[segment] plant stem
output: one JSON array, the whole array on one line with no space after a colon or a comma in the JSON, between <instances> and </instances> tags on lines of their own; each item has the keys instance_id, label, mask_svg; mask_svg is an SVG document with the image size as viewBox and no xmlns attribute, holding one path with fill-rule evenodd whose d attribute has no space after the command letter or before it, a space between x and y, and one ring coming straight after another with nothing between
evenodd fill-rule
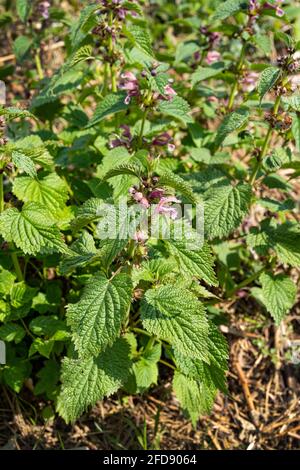
<instances>
[{"instance_id":1,"label":"plant stem","mask_svg":"<svg viewBox=\"0 0 300 470\"><path fill-rule=\"evenodd\" d=\"M245 55L246 47L246 43L244 43L241 50L237 66L236 70L237 72L237 77L234 82L231 91L229 98L227 110L228 109L229 112L232 109L234 102L235 95L237 91L238 87L238 75L243 65L243 63Z\"/></svg>"},{"instance_id":2,"label":"plant stem","mask_svg":"<svg viewBox=\"0 0 300 470\"><path fill-rule=\"evenodd\" d=\"M269 144L273 129L271 125L270 124L266 135L264 141L261 151L257 159L257 161L255 165L249 180L249 184L253 185L256 179L258 173L262 165L263 160L267 153L268 152ZM277 96L273 109L273 114L275 117L278 113L280 102L281 97Z\"/></svg>"},{"instance_id":3,"label":"plant stem","mask_svg":"<svg viewBox=\"0 0 300 470\"><path fill-rule=\"evenodd\" d=\"M14 267L17 277L17 279L19 282L24 281L24 277L20 266L18 258L15 252L13 250L11 253L11 257ZM15 248L14 244L11 244L11 249L14 250L15 250Z\"/></svg>"},{"instance_id":4,"label":"plant stem","mask_svg":"<svg viewBox=\"0 0 300 470\"><path fill-rule=\"evenodd\" d=\"M174 370L176 370L176 367L166 361L162 359L161 360L160 358L159 363L165 364L164 365Z\"/></svg>"},{"instance_id":5,"label":"plant stem","mask_svg":"<svg viewBox=\"0 0 300 470\"><path fill-rule=\"evenodd\" d=\"M139 328L132 328L132 329L134 332L142 334L151 338L152 338L152 335L144 330L143 330Z\"/></svg>"},{"instance_id":6,"label":"plant stem","mask_svg":"<svg viewBox=\"0 0 300 470\"><path fill-rule=\"evenodd\" d=\"M149 340L144 350L144 354L148 353L152 348L155 342L156 339L153 335Z\"/></svg>"},{"instance_id":7,"label":"plant stem","mask_svg":"<svg viewBox=\"0 0 300 470\"><path fill-rule=\"evenodd\" d=\"M3 173L1 173L0 176L0 213L3 212L4 208L4 198L3 181Z\"/></svg>"},{"instance_id":8,"label":"plant stem","mask_svg":"<svg viewBox=\"0 0 300 470\"><path fill-rule=\"evenodd\" d=\"M228 293L228 297L232 297L237 291L250 284L258 278L268 267L269 266L265 266L259 270L236 286L235 288Z\"/></svg>"},{"instance_id":9,"label":"plant stem","mask_svg":"<svg viewBox=\"0 0 300 470\"><path fill-rule=\"evenodd\" d=\"M37 72L40 80L43 80L44 76L44 72L43 71L41 62L39 52L38 50L37 53L35 55L35 60Z\"/></svg>"},{"instance_id":10,"label":"plant stem","mask_svg":"<svg viewBox=\"0 0 300 470\"><path fill-rule=\"evenodd\" d=\"M111 82L111 89L113 93L117 92L117 86L115 70L114 66L111 64L113 63L109 63L110 74ZM108 40L108 48L110 59L111 60L113 56L113 39L111 35ZM109 26L112 27L113 23L113 16L112 12L110 12L108 22Z\"/></svg>"},{"instance_id":11,"label":"plant stem","mask_svg":"<svg viewBox=\"0 0 300 470\"><path fill-rule=\"evenodd\" d=\"M144 131L145 123L147 116L148 112L146 109L145 111L142 118L141 128L138 140L138 144L140 148L142 145L143 139L143 135Z\"/></svg>"}]
</instances>

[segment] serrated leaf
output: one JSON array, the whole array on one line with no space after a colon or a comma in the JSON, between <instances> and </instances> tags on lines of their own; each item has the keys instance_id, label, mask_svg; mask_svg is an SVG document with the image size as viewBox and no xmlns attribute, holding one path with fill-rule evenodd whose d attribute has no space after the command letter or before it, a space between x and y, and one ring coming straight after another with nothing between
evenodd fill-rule
<instances>
[{"instance_id":1,"label":"serrated leaf","mask_svg":"<svg viewBox=\"0 0 300 470\"><path fill-rule=\"evenodd\" d=\"M62 258L60 265L60 272L62 275L66 275L74 270L78 267L83 267L97 258L97 249L96 249L93 237L85 230L80 236L70 247L68 254Z\"/></svg>"},{"instance_id":2,"label":"serrated leaf","mask_svg":"<svg viewBox=\"0 0 300 470\"><path fill-rule=\"evenodd\" d=\"M259 279L262 285L263 302L267 309L274 319L277 325L278 325L295 303L296 299L297 288L293 281L287 276L283 274L273 275L270 273L262 273Z\"/></svg>"},{"instance_id":3,"label":"serrated leaf","mask_svg":"<svg viewBox=\"0 0 300 470\"><path fill-rule=\"evenodd\" d=\"M190 358L179 353L176 348L174 348L175 360L177 366L182 373L200 382L206 383L212 391L219 389L225 393L227 392L225 371L226 372L228 368L228 345L226 340L217 327L210 321L209 326L208 346L209 358L210 363L208 364L198 359Z\"/></svg>"},{"instance_id":4,"label":"serrated leaf","mask_svg":"<svg viewBox=\"0 0 300 470\"><path fill-rule=\"evenodd\" d=\"M76 218L71 221L71 225L73 232L78 232L82 228L93 222L99 220L101 208L105 202L101 199L97 198L91 198L84 202L78 209Z\"/></svg>"},{"instance_id":5,"label":"serrated leaf","mask_svg":"<svg viewBox=\"0 0 300 470\"><path fill-rule=\"evenodd\" d=\"M124 33L133 44L135 46L139 49L144 53L151 57L153 57L153 50L152 48L150 35L147 29L144 27L134 24L135 25L130 25L129 29L124 28Z\"/></svg>"},{"instance_id":6,"label":"serrated leaf","mask_svg":"<svg viewBox=\"0 0 300 470\"><path fill-rule=\"evenodd\" d=\"M216 394L216 390L211 384L204 381L203 382L199 382L194 379L183 374L178 371L175 371L173 381L173 390L184 412L191 420L194 426L195 426L200 415L209 414L213 405Z\"/></svg>"},{"instance_id":7,"label":"serrated leaf","mask_svg":"<svg viewBox=\"0 0 300 470\"><path fill-rule=\"evenodd\" d=\"M272 249L276 254L280 262L296 267L300 267L300 246L299 242L300 234L300 229L299 224L295 224L288 222L286 222L280 225L273 225L268 218L262 223L260 231L257 227L251 229L249 234L247 237L247 244L256 250L256 252L261 255L266 256L269 250Z\"/></svg>"},{"instance_id":8,"label":"serrated leaf","mask_svg":"<svg viewBox=\"0 0 300 470\"><path fill-rule=\"evenodd\" d=\"M245 0L227 0L218 5L218 9L214 14L212 18L213 22L215 20L223 20L233 15L239 11L246 11L248 8L248 2Z\"/></svg>"},{"instance_id":9,"label":"serrated leaf","mask_svg":"<svg viewBox=\"0 0 300 470\"><path fill-rule=\"evenodd\" d=\"M67 311L67 321L71 329L74 343L80 357L85 357L89 355L97 355L108 346L110 346L120 334L121 326L129 307L131 301L132 285L130 278L124 274L120 274L109 280L100 274L91 278L85 286L83 293L79 302L75 304L69 304Z\"/></svg>"},{"instance_id":10,"label":"serrated leaf","mask_svg":"<svg viewBox=\"0 0 300 470\"><path fill-rule=\"evenodd\" d=\"M219 285L213 269L214 259L207 244L204 245L201 249L193 250L188 248L184 240L171 240L166 242L168 248L170 252L174 257L178 263L180 272L189 277L194 276L200 279L202 279L210 285Z\"/></svg>"},{"instance_id":11,"label":"serrated leaf","mask_svg":"<svg viewBox=\"0 0 300 470\"><path fill-rule=\"evenodd\" d=\"M60 415L67 423L75 421L89 406L94 404L99 400L114 393L125 383L129 373L131 365L129 344L124 338L120 338L116 342L97 357L89 357L85 359L75 359L65 358L62 365L62 389L57 401L57 410Z\"/></svg>"},{"instance_id":12,"label":"serrated leaf","mask_svg":"<svg viewBox=\"0 0 300 470\"><path fill-rule=\"evenodd\" d=\"M141 316L144 328L152 334L157 336L162 339L169 342L184 354L190 357L200 358L205 361L208 361L207 341L208 331L208 326L203 305L198 301L196 296L184 289L180 288L174 289L173 285L167 285L147 291L141 307Z\"/></svg>"},{"instance_id":13,"label":"serrated leaf","mask_svg":"<svg viewBox=\"0 0 300 470\"><path fill-rule=\"evenodd\" d=\"M129 175L139 177L141 176L142 166L136 164L130 163L124 163L124 164L117 166L114 168L108 171L103 177L104 180L106 180L116 176L123 175Z\"/></svg>"},{"instance_id":14,"label":"serrated leaf","mask_svg":"<svg viewBox=\"0 0 300 470\"><path fill-rule=\"evenodd\" d=\"M95 4L85 6L81 11L79 19L72 25L70 36L70 42L72 46L73 50L77 50L79 46L86 37L88 33L97 23L95 15L95 12L99 9L99 5Z\"/></svg>"},{"instance_id":15,"label":"serrated leaf","mask_svg":"<svg viewBox=\"0 0 300 470\"><path fill-rule=\"evenodd\" d=\"M112 93L106 96L97 106L95 110L94 114L86 127L92 127L100 122L106 117L110 115L126 109L129 107L124 102L126 95L124 92L120 92L116 93Z\"/></svg>"},{"instance_id":16,"label":"serrated leaf","mask_svg":"<svg viewBox=\"0 0 300 470\"><path fill-rule=\"evenodd\" d=\"M260 77L257 88L260 99L261 101L265 95L276 83L281 74L281 70L279 68L271 66L264 69L260 76Z\"/></svg>"},{"instance_id":17,"label":"serrated leaf","mask_svg":"<svg viewBox=\"0 0 300 470\"><path fill-rule=\"evenodd\" d=\"M267 57L272 51L272 43L271 39L269 35L257 33L253 36L253 40L256 46L263 51L263 52Z\"/></svg>"},{"instance_id":18,"label":"serrated leaf","mask_svg":"<svg viewBox=\"0 0 300 470\"><path fill-rule=\"evenodd\" d=\"M6 241L13 241L18 248L22 249L24 253L33 254L41 253L66 252L67 248L60 233L49 214L40 204L32 202L24 204L21 213L15 208L6 209L0 216L0 233Z\"/></svg>"},{"instance_id":19,"label":"serrated leaf","mask_svg":"<svg viewBox=\"0 0 300 470\"><path fill-rule=\"evenodd\" d=\"M230 234L235 229L238 227L248 212L251 200L252 190L250 185L245 183L239 183L238 185L234 186L230 184L212 188L206 192L204 204L204 224L206 236L211 239L217 237L221 238Z\"/></svg>"},{"instance_id":20,"label":"serrated leaf","mask_svg":"<svg viewBox=\"0 0 300 470\"><path fill-rule=\"evenodd\" d=\"M291 96L282 96L282 102L286 104L293 110L297 112L300 112L300 95L296 94L295 94Z\"/></svg>"},{"instance_id":21,"label":"serrated leaf","mask_svg":"<svg viewBox=\"0 0 300 470\"><path fill-rule=\"evenodd\" d=\"M231 133L237 130L246 124L249 117L249 110L246 108L241 108L232 112L226 116L218 128L216 137L215 142L216 147L219 147L227 136Z\"/></svg>"},{"instance_id":22,"label":"serrated leaf","mask_svg":"<svg viewBox=\"0 0 300 470\"><path fill-rule=\"evenodd\" d=\"M193 119L190 114L191 110L190 105L184 99L179 96L174 96L171 100L167 100L161 101L157 109L162 113L168 116L171 116L181 121L185 124L192 123Z\"/></svg>"},{"instance_id":23,"label":"serrated leaf","mask_svg":"<svg viewBox=\"0 0 300 470\"><path fill-rule=\"evenodd\" d=\"M36 119L36 118L33 114L26 110L21 109L16 107L9 107L3 108L5 107L0 106L0 116L5 116L5 117L8 122L14 119L21 118L29 118Z\"/></svg>"},{"instance_id":24,"label":"serrated leaf","mask_svg":"<svg viewBox=\"0 0 300 470\"><path fill-rule=\"evenodd\" d=\"M13 151L12 154L12 161L17 168L23 171L27 174L34 178L37 176L37 173L34 162L31 159L31 158L18 151Z\"/></svg>"},{"instance_id":25,"label":"serrated leaf","mask_svg":"<svg viewBox=\"0 0 300 470\"><path fill-rule=\"evenodd\" d=\"M172 188L183 195L183 196L193 204L199 203L198 195L194 193L192 188L190 184L179 176L180 175L175 174L170 171L164 171L161 175L159 180L159 184L163 186L167 186Z\"/></svg>"},{"instance_id":26,"label":"serrated leaf","mask_svg":"<svg viewBox=\"0 0 300 470\"><path fill-rule=\"evenodd\" d=\"M40 179L23 176L16 178L13 185L13 193L21 200L25 202L36 202L46 207L49 212L55 217L58 209L63 208L68 198L68 189L64 181L55 173L51 173L45 177Z\"/></svg>"}]
</instances>

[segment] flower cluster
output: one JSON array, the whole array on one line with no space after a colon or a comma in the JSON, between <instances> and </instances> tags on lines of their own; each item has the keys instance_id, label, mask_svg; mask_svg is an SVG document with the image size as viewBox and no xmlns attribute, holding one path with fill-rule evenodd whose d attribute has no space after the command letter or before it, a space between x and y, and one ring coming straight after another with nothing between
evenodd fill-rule
<instances>
[{"instance_id":1,"label":"flower cluster","mask_svg":"<svg viewBox=\"0 0 300 470\"><path fill-rule=\"evenodd\" d=\"M135 201L144 209L148 209L154 203L154 214L162 214L167 216L173 220L177 219L178 213L176 208L171 205L171 204L175 203L179 204L181 201L174 196L167 196L164 189L159 187L149 190L147 194L142 193L143 189L134 186L129 189L129 192L134 201Z\"/></svg>"},{"instance_id":2,"label":"flower cluster","mask_svg":"<svg viewBox=\"0 0 300 470\"><path fill-rule=\"evenodd\" d=\"M126 96L124 101L127 106L130 102L132 97L141 97L141 89L140 84L136 75L132 72L126 70L121 76L119 83L119 89L126 91ZM152 92L151 99L152 103L154 103L158 100L172 100L177 93L170 84L174 81L169 78L169 83L164 86L164 93L162 94L158 92ZM142 74L143 79L147 75L145 70Z\"/></svg>"},{"instance_id":3,"label":"flower cluster","mask_svg":"<svg viewBox=\"0 0 300 470\"><path fill-rule=\"evenodd\" d=\"M128 13L135 17L137 16L137 12L129 9L128 8L123 0L99 0L100 5L101 3L102 8L101 13L108 13L112 11L114 15L114 17L118 19L119 20L123 21ZM131 3L135 3L132 0L131 1ZM125 2L128 3L130 2Z\"/></svg>"},{"instance_id":4,"label":"flower cluster","mask_svg":"<svg viewBox=\"0 0 300 470\"><path fill-rule=\"evenodd\" d=\"M40 1L37 7L37 10L40 15L45 19L49 19L50 14L49 13L49 9L51 5L50 2L46 1L42 1L41 3Z\"/></svg>"}]
</instances>

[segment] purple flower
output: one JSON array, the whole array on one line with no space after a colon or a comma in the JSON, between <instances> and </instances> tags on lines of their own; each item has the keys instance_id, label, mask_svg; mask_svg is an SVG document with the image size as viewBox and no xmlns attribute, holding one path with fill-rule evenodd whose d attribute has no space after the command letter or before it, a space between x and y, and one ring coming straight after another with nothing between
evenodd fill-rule
<instances>
[{"instance_id":1,"label":"purple flower","mask_svg":"<svg viewBox=\"0 0 300 470\"><path fill-rule=\"evenodd\" d=\"M179 200L174 196L169 196L167 197L162 197L157 205L156 209L155 207L155 212L158 214L163 214L167 215L173 220L175 220L178 214L177 210L169 205L171 203L178 203L182 202Z\"/></svg>"},{"instance_id":2,"label":"purple flower","mask_svg":"<svg viewBox=\"0 0 300 470\"><path fill-rule=\"evenodd\" d=\"M119 89L127 91L127 95L124 101L127 106L130 102L132 97L137 96L138 96L140 92L139 88L139 84L137 79L135 75L131 72L130 71L126 71L121 75L121 79L119 85Z\"/></svg>"},{"instance_id":3,"label":"purple flower","mask_svg":"<svg viewBox=\"0 0 300 470\"><path fill-rule=\"evenodd\" d=\"M123 131L121 137L117 136L116 134L116 138L109 142L109 146L111 149L117 147L121 146L125 146L126 148L130 148L133 137L132 137L129 126L128 126L124 124L119 127L123 129Z\"/></svg>"},{"instance_id":4,"label":"purple flower","mask_svg":"<svg viewBox=\"0 0 300 470\"><path fill-rule=\"evenodd\" d=\"M215 51L210 51L207 53L206 60L207 64L210 65L220 60L221 56L219 52Z\"/></svg>"},{"instance_id":5,"label":"purple flower","mask_svg":"<svg viewBox=\"0 0 300 470\"><path fill-rule=\"evenodd\" d=\"M221 36L222 35L218 32L213 32L209 34L211 35L210 36L209 38L210 42L214 44L220 40Z\"/></svg>"},{"instance_id":6,"label":"purple flower","mask_svg":"<svg viewBox=\"0 0 300 470\"><path fill-rule=\"evenodd\" d=\"M150 192L149 199L157 199L155 198L161 199L164 195L165 192L164 189L160 188L158 188L154 189L151 193Z\"/></svg>"},{"instance_id":7,"label":"purple flower","mask_svg":"<svg viewBox=\"0 0 300 470\"><path fill-rule=\"evenodd\" d=\"M163 146L168 144L172 139L172 137L166 132L163 133L157 136L153 139L152 144L156 146Z\"/></svg>"},{"instance_id":8,"label":"purple flower","mask_svg":"<svg viewBox=\"0 0 300 470\"><path fill-rule=\"evenodd\" d=\"M38 4L37 9L38 13L45 19L49 19L49 9L51 5L50 2L46 1L43 1Z\"/></svg>"}]
</instances>

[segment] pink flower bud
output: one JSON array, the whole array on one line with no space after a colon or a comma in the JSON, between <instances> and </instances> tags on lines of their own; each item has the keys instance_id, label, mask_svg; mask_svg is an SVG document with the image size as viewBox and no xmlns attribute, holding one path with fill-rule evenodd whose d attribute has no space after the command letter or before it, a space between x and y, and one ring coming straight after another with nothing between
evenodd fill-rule
<instances>
[{"instance_id":1,"label":"pink flower bud","mask_svg":"<svg viewBox=\"0 0 300 470\"><path fill-rule=\"evenodd\" d=\"M209 51L206 57L206 61L208 65L210 65L220 60L221 56L219 52L215 51Z\"/></svg>"}]
</instances>

